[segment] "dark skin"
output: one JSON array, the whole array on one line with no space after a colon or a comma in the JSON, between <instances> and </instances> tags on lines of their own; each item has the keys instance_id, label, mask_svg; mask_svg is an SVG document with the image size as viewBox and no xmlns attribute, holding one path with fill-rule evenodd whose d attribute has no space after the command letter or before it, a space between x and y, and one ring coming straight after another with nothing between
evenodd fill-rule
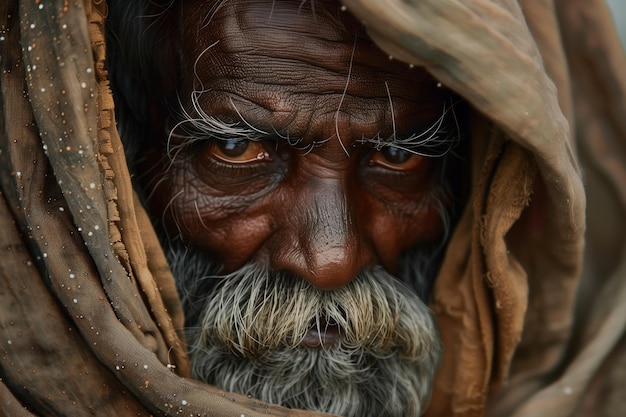
<instances>
[{"instance_id":1,"label":"dark skin","mask_svg":"<svg viewBox=\"0 0 626 417\"><path fill-rule=\"evenodd\" d=\"M201 89L197 103L203 112L227 123L254 126L258 134L250 141L205 140L199 145L185 147L165 173L152 202L154 212L165 212L165 223L172 236L180 232L186 242L203 250L228 273L253 260L276 270L285 270L300 276L319 288L331 290L344 286L363 268L377 263L394 274L401 252L413 246L436 242L443 228L433 194L439 161L391 147L377 149L362 139L393 136L404 137L422 132L441 116L446 94L426 72L391 59L370 42L358 24L334 2L315 2L315 13L298 1L273 2L269 1L228 1L206 25L207 6L193 1L184 5L182 21L186 22L181 44L182 70L179 96L185 110L195 118L190 92ZM170 129L181 119L169 118ZM174 145L186 142L173 136Z\"/></svg>"}]
</instances>

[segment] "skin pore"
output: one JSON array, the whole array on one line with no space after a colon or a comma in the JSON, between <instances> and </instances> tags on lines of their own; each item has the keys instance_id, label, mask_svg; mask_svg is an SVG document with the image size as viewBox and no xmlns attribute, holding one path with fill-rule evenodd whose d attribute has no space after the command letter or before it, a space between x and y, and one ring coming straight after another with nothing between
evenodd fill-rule
<instances>
[{"instance_id":1,"label":"skin pore","mask_svg":"<svg viewBox=\"0 0 626 417\"><path fill-rule=\"evenodd\" d=\"M184 307L194 377L226 389L290 407L311 409L348 416L417 416L424 408L440 353L437 331L426 303L449 228L453 192L447 181L453 162L446 162L460 138L452 96L424 70L390 59L368 39L362 26L335 1L265 0L190 1L179 4L176 82L163 86L169 102L165 112L154 111L152 147L140 164L148 208L161 234Z\"/></svg>"}]
</instances>

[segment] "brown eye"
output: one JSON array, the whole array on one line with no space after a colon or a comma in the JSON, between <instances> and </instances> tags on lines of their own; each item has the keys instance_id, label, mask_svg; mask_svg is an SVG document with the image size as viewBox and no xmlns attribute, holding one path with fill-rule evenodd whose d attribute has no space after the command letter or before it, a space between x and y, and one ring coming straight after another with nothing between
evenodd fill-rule
<instances>
[{"instance_id":1,"label":"brown eye","mask_svg":"<svg viewBox=\"0 0 626 417\"><path fill-rule=\"evenodd\" d=\"M228 163L241 164L262 161L267 161L271 160L269 154L265 149L262 143L248 140L216 140L211 146L210 153L216 158Z\"/></svg>"},{"instance_id":2,"label":"brown eye","mask_svg":"<svg viewBox=\"0 0 626 417\"><path fill-rule=\"evenodd\" d=\"M387 146L373 154L370 160L370 165L378 165L390 169L400 171L410 171L418 168L423 158L422 156L400 148L392 146Z\"/></svg>"}]
</instances>

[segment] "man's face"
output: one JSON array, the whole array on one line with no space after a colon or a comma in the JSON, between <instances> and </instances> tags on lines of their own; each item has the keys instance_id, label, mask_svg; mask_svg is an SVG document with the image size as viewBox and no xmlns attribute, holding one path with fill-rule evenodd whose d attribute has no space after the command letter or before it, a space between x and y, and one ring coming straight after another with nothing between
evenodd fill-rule
<instances>
[{"instance_id":1,"label":"man's face","mask_svg":"<svg viewBox=\"0 0 626 417\"><path fill-rule=\"evenodd\" d=\"M170 258L186 310L195 376L222 387L293 407L312 408L350 415L416 415L427 392L439 353L436 331L423 301L400 280L417 290L432 278L424 271L445 231L447 198L442 182L444 171L440 157L450 150L458 133L450 109L450 96L424 71L390 59L368 40L362 27L334 1L229 1L207 6L206 1L189 1L182 6L181 77L174 109L166 123L164 171L149 184L151 212L161 213L170 243ZM417 266L400 262L403 256L413 258Z\"/></svg>"}]
</instances>

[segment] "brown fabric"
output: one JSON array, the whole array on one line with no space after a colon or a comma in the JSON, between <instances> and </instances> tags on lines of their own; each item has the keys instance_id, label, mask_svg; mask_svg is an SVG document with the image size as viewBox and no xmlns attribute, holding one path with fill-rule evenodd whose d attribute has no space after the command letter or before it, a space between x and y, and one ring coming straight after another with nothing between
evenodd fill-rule
<instances>
[{"instance_id":1,"label":"brown fabric","mask_svg":"<svg viewBox=\"0 0 626 417\"><path fill-rule=\"evenodd\" d=\"M367 21L370 32L390 54L427 67L448 86L459 92L500 128L504 135L532 153L525 156L513 144L485 143L486 135L474 129L473 144L491 149L472 160L483 167L483 176L477 175L472 211L462 220L472 225L474 241L462 240L464 247L450 246L446 262L437 283L435 307L447 349L428 415L482 415L485 399L489 396L488 416L515 416L620 415L626 413L626 402L618 396L624 373L600 368L611 351L610 362L617 363L624 357L624 350L613 350L624 333L626 273L623 268L625 192L626 139L624 97L624 56L614 34L606 7L599 1L523 1L520 6L512 2L483 1L406 3L349 1L348 6ZM584 197L573 152L580 149L589 192L594 198L588 210L591 226L605 226L602 231L590 228L585 263L581 272ZM604 388L589 389L593 377ZM570 134L562 115L566 115L575 134ZM578 294L578 315L573 315L576 290ZM539 175L533 185L533 164ZM602 402L599 392L614 401ZM468 233L469 225L457 233Z\"/></svg>"},{"instance_id":2,"label":"brown fabric","mask_svg":"<svg viewBox=\"0 0 626 417\"><path fill-rule=\"evenodd\" d=\"M602 0L419 0L343 0L349 11L365 22L371 36L389 54L408 63L425 66L440 81L466 99L472 107L471 198L449 244L432 303L446 348L426 416L625 416L626 403L621 392L626 380L626 137L626 62ZM104 68L106 3L102 0L80 3L62 1L8 0L0 3L0 103L0 415L205 415L209 416L316 415L267 405L191 381L184 345L174 330L182 328L182 314L173 280L148 220L134 196L114 120L112 101Z\"/></svg>"}]
</instances>

